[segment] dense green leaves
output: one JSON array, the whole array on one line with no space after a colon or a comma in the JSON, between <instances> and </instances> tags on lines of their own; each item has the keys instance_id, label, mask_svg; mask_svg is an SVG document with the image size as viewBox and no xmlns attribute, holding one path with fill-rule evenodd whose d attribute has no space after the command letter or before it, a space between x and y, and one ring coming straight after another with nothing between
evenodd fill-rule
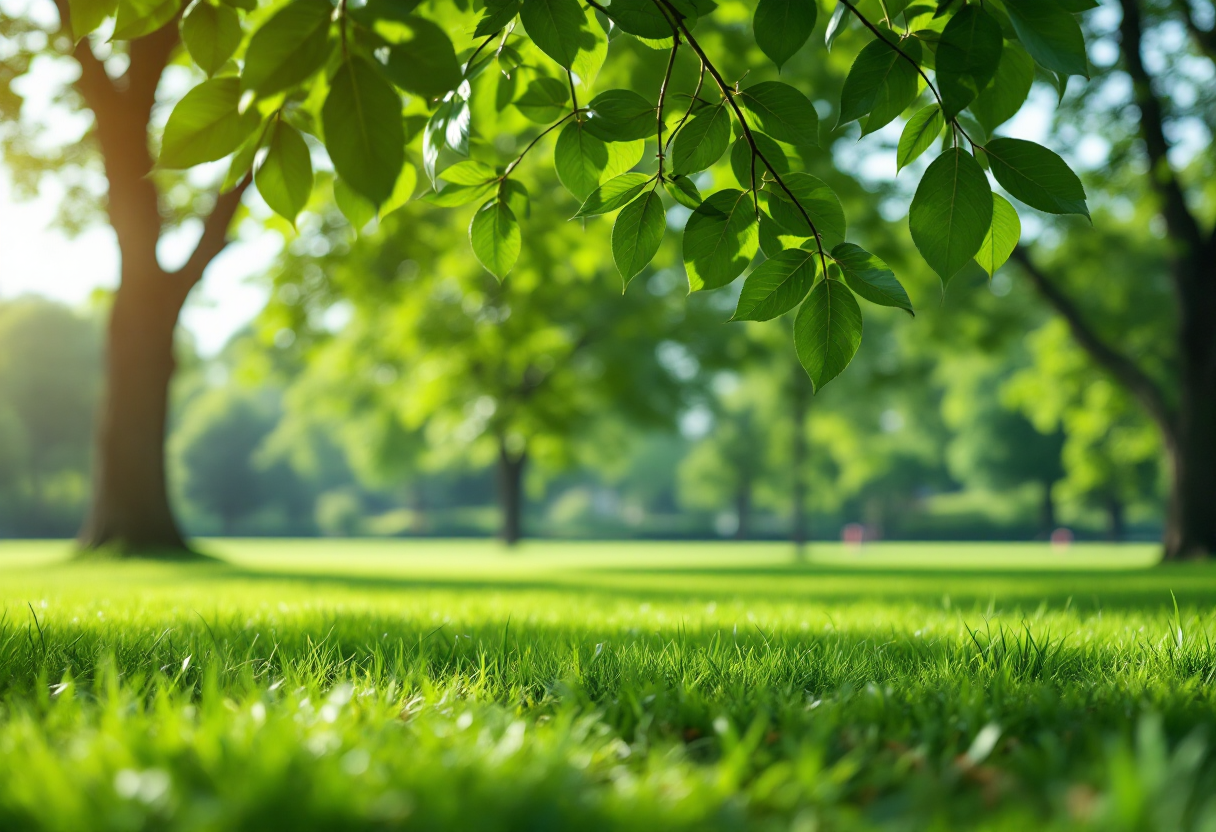
<instances>
[{"instance_id":1,"label":"dense green leaves","mask_svg":"<svg viewBox=\"0 0 1216 832\"><path fill-rule=\"evenodd\" d=\"M378 207L390 197L405 159L405 139L399 95L366 59L354 55L335 72L322 111L322 120L329 154L338 173L354 190Z\"/></svg>"},{"instance_id":2,"label":"dense green leaves","mask_svg":"<svg viewBox=\"0 0 1216 832\"><path fill-rule=\"evenodd\" d=\"M651 175L637 172L622 174L609 180L590 194L574 217L585 217L609 213L626 205L638 196L645 187L655 178Z\"/></svg>"},{"instance_id":3,"label":"dense green leaves","mask_svg":"<svg viewBox=\"0 0 1216 832\"><path fill-rule=\"evenodd\" d=\"M711 166L724 154L730 141L730 115L727 106L723 103L716 106L704 109L686 123L675 137L672 152L672 170L679 174L695 173Z\"/></svg>"},{"instance_id":4,"label":"dense green leaves","mask_svg":"<svg viewBox=\"0 0 1216 832\"><path fill-rule=\"evenodd\" d=\"M811 0L759 0L753 19L753 29L757 44L779 69L805 44L814 28L817 15L817 4Z\"/></svg>"},{"instance_id":5,"label":"dense green leaves","mask_svg":"<svg viewBox=\"0 0 1216 832\"><path fill-rule=\"evenodd\" d=\"M469 235L474 253L483 266L501 282L514 266L521 251L522 241L519 225L512 209L504 202L494 200L483 205L474 216L470 224Z\"/></svg>"},{"instance_id":6,"label":"dense green leaves","mask_svg":"<svg viewBox=\"0 0 1216 832\"><path fill-rule=\"evenodd\" d=\"M998 182L1016 198L1036 209L1055 214L1075 213L1089 216L1084 189L1080 180L1061 158L1051 150L1029 141L1007 138L990 140L984 148L992 171Z\"/></svg>"},{"instance_id":7,"label":"dense green leaves","mask_svg":"<svg viewBox=\"0 0 1216 832\"><path fill-rule=\"evenodd\" d=\"M666 221L661 197L652 189L625 207L618 216L612 230L611 243L613 259L626 285L653 259L662 241L666 227Z\"/></svg>"},{"instance_id":8,"label":"dense green leaves","mask_svg":"<svg viewBox=\"0 0 1216 832\"><path fill-rule=\"evenodd\" d=\"M989 135L998 127L1016 114L1028 97L1034 78L1034 61L1019 43L1007 42L1001 52L1000 62L994 77L970 105L970 110Z\"/></svg>"},{"instance_id":9,"label":"dense green leaves","mask_svg":"<svg viewBox=\"0 0 1216 832\"><path fill-rule=\"evenodd\" d=\"M945 119L952 119L973 101L995 75L1000 59L1003 41L999 23L979 6L967 5L952 17L943 32L936 51L936 71Z\"/></svg>"},{"instance_id":10,"label":"dense green leaves","mask_svg":"<svg viewBox=\"0 0 1216 832\"><path fill-rule=\"evenodd\" d=\"M758 227L753 205L748 193L732 189L724 189L707 197L688 219L683 236L682 255L692 291L714 289L728 284L740 275L758 251Z\"/></svg>"},{"instance_id":11,"label":"dense green leaves","mask_svg":"<svg viewBox=\"0 0 1216 832\"><path fill-rule=\"evenodd\" d=\"M944 282L948 282L978 251L991 221L993 209L992 195L987 178L976 160L960 148L952 148L943 153L929 166L914 196L909 213L909 226L913 240L925 260Z\"/></svg>"},{"instance_id":12,"label":"dense green leaves","mask_svg":"<svg viewBox=\"0 0 1216 832\"><path fill-rule=\"evenodd\" d=\"M908 165L928 149L941 133L946 124L939 105L934 104L921 109L910 118L905 126L897 148L897 171Z\"/></svg>"},{"instance_id":13,"label":"dense green leaves","mask_svg":"<svg viewBox=\"0 0 1216 832\"><path fill-rule=\"evenodd\" d=\"M584 127L588 133L606 142L623 142L649 138L655 135L657 128L655 107L639 94L630 90L614 89L598 94L590 103Z\"/></svg>"},{"instance_id":14,"label":"dense green leaves","mask_svg":"<svg viewBox=\"0 0 1216 832\"><path fill-rule=\"evenodd\" d=\"M302 82L319 70L328 59L331 45L330 28L333 9L328 0L293 0L256 31L250 41L241 78L244 88L253 90L263 96L284 90Z\"/></svg>"},{"instance_id":15,"label":"dense green leaves","mask_svg":"<svg viewBox=\"0 0 1216 832\"><path fill-rule=\"evenodd\" d=\"M606 143L589 134L582 122L572 121L562 128L555 146L555 167L559 181L582 203L603 182L629 170L640 160L644 150L644 141Z\"/></svg>"},{"instance_id":16,"label":"dense green leaves","mask_svg":"<svg viewBox=\"0 0 1216 832\"><path fill-rule=\"evenodd\" d=\"M919 57L921 47L918 41L909 39L901 45L902 55L881 39L872 41L863 48L854 62L842 88L838 125L870 115L863 127L863 135L871 133L891 122L914 101L919 91L917 69L904 55L914 59Z\"/></svg>"},{"instance_id":17,"label":"dense green leaves","mask_svg":"<svg viewBox=\"0 0 1216 832\"><path fill-rule=\"evenodd\" d=\"M781 251L755 268L745 280L732 320L747 320L764 321L773 319L791 310L806 297L815 281L819 266L817 252L801 249L790 249Z\"/></svg>"},{"instance_id":18,"label":"dense green leaves","mask_svg":"<svg viewBox=\"0 0 1216 832\"><path fill-rule=\"evenodd\" d=\"M795 172L781 178L790 193L776 183L769 183L764 187L769 212L776 224L786 233L801 237L811 237L817 230L824 239L825 245L830 246L842 240L846 232L846 220L843 209L834 191L822 181L807 173ZM814 231L807 221L808 217L814 225ZM797 204L791 198L791 194L797 199Z\"/></svg>"},{"instance_id":19,"label":"dense green leaves","mask_svg":"<svg viewBox=\"0 0 1216 832\"><path fill-rule=\"evenodd\" d=\"M524 29L537 47L564 68L572 68L580 50L593 44L594 36L587 25L586 17L577 0L523 0L519 13Z\"/></svg>"},{"instance_id":20,"label":"dense green leaves","mask_svg":"<svg viewBox=\"0 0 1216 832\"><path fill-rule=\"evenodd\" d=\"M862 319L860 309L852 293L844 283L831 278L818 281L796 316L794 327L795 348L800 362L808 374L816 391L841 373L851 361L860 345L862 334Z\"/></svg>"},{"instance_id":21,"label":"dense green leaves","mask_svg":"<svg viewBox=\"0 0 1216 832\"><path fill-rule=\"evenodd\" d=\"M878 257L851 243L843 243L832 249L832 256L840 267L847 284L856 294L875 304L903 309L913 314L912 304L905 290L887 264Z\"/></svg>"},{"instance_id":22,"label":"dense green leaves","mask_svg":"<svg viewBox=\"0 0 1216 832\"><path fill-rule=\"evenodd\" d=\"M487 0L482 17L479 21L474 33L474 37L484 38L498 31L508 24L519 12L521 5L520 0Z\"/></svg>"},{"instance_id":23,"label":"dense green leaves","mask_svg":"<svg viewBox=\"0 0 1216 832\"><path fill-rule=\"evenodd\" d=\"M739 93L737 98L750 125L777 140L793 144L818 144L818 115L807 97L792 86L780 82L770 81L754 85Z\"/></svg>"},{"instance_id":24,"label":"dense green leaves","mask_svg":"<svg viewBox=\"0 0 1216 832\"><path fill-rule=\"evenodd\" d=\"M271 128L267 143L267 151L255 173L255 181L258 191L271 209L292 223L307 203L313 186L313 173L309 149L302 135L293 127L278 119Z\"/></svg>"},{"instance_id":25,"label":"dense green leaves","mask_svg":"<svg viewBox=\"0 0 1216 832\"><path fill-rule=\"evenodd\" d=\"M1006 0L1005 6L1016 33L1029 54L1044 68L1065 76L1074 75L1089 76L1083 33L1077 21L1070 12L1053 0Z\"/></svg>"},{"instance_id":26,"label":"dense green leaves","mask_svg":"<svg viewBox=\"0 0 1216 832\"><path fill-rule=\"evenodd\" d=\"M462 75L451 41L440 27L428 20L417 16L409 16L393 25L394 37L384 69L391 81L403 90L428 98L437 98L459 85Z\"/></svg>"},{"instance_id":27,"label":"dense green leaves","mask_svg":"<svg viewBox=\"0 0 1216 832\"><path fill-rule=\"evenodd\" d=\"M242 33L239 14L227 5L214 5L204 0L195 0L181 20L180 31L183 42L192 59L207 75L214 75L232 57L242 38Z\"/></svg>"},{"instance_id":28,"label":"dense green leaves","mask_svg":"<svg viewBox=\"0 0 1216 832\"><path fill-rule=\"evenodd\" d=\"M650 39L660 39L672 37L671 24L653 0L614 0L606 5L608 15L622 31L640 37Z\"/></svg>"},{"instance_id":29,"label":"dense green leaves","mask_svg":"<svg viewBox=\"0 0 1216 832\"><path fill-rule=\"evenodd\" d=\"M165 127L158 165L164 169L182 169L220 159L236 150L258 126L258 117L255 111L240 113L238 107L241 94L240 83L236 77L226 76L205 81L186 94L174 108Z\"/></svg>"},{"instance_id":30,"label":"dense green leaves","mask_svg":"<svg viewBox=\"0 0 1216 832\"><path fill-rule=\"evenodd\" d=\"M1020 238L1021 230L1020 220L1015 209L1009 202L999 195L993 194L993 215L990 227L975 258L977 263L991 276L1004 264L1012 253Z\"/></svg>"},{"instance_id":31,"label":"dense green leaves","mask_svg":"<svg viewBox=\"0 0 1216 832\"><path fill-rule=\"evenodd\" d=\"M752 138L755 142L762 158L756 158L754 167L757 187L767 170L771 174L774 170L779 176L788 173L790 169L788 158L780 145L764 134L753 131ZM739 183L744 189L752 187L753 154L746 138L741 137L733 144L730 155L731 169ZM767 161L772 167L771 171L762 159Z\"/></svg>"}]
</instances>

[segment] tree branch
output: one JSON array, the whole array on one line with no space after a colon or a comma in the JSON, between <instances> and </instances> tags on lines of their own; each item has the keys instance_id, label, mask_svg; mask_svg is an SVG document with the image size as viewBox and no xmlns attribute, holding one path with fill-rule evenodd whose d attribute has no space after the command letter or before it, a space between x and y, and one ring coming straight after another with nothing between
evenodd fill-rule
<instances>
[{"instance_id":1,"label":"tree branch","mask_svg":"<svg viewBox=\"0 0 1216 832\"><path fill-rule=\"evenodd\" d=\"M211 212L204 221L204 228L202 236L185 264L170 277L179 283L186 293L199 282L205 269L223 250L230 243L229 230L233 219L239 207L243 194L252 181L252 174L247 174L234 189L219 195Z\"/></svg>"},{"instance_id":2,"label":"tree branch","mask_svg":"<svg viewBox=\"0 0 1216 832\"><path fill-rule=\"evenodd\" d=\"M1152 89L1152 78L1144 65L1142 53L1142 27L1138 0L1120 0L1123 16L1120 26L1121 45L1125 66L1133 84L1133 97L1140 111L1140 128L1149 161L1149 181L1163 201L1163 213L1170 236L1185 246L1181 259L1190 259L1200 255L1203 248L1203 239L1198 223L1188 207L1183 189L1168 158L1170 147L1164 133L1164 112L1161 102Z\"/></svg>"},{"instance_id":3,"label":"tree branch","mask_svg":"<svg viewBox=\"0 0 1216 832\"><path fill-rule=\"evenodd\" d=\"M1012 255L1030 279L1038 292L1065 320L1073 337L1091 358L1132 394L1167 435L1174 432L1175 415L1159 385L1133 360L1109 344L1091 327L1070 297L1031 260L1028 250L1019 244Z\"/></svg>"}]
</instances>

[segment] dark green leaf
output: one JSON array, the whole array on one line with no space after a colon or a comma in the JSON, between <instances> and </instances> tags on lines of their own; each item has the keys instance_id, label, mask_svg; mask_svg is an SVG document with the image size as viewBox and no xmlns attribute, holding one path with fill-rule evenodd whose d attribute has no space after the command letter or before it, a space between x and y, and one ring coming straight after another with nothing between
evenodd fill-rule
<instances>
[{"instance_id":1,"label":"dark green leaf","mask_svg":"<svg viewBox=\"0 0 1216 832\"><path fill-rule=\"evenodd\" d=\"M898 145L897 154L897 171L908 165L930 147L945 127L945 120L938 104L934 104L921 109L911 117L905 126Z\"/></svg>"},{"instance_id":2,"label":"dark green leaf","mask_svg":"<svg viewBox=\"0 0 1216 832\"><path fill-rule=\"evenodd\" d=\"M856 294L875 304L903 309L913 314L912 304L905 290L887 264L879 258L852 243L843 243L832 249L832 256L840 267L847 284Z\"/></svg>"},{"instance_id":3,"label":"dark green leaf","mask_svg":"<svg viewBox=\"0 0 1216 832\"><path fill-rule=\"evenodd\" d=\"M1006 42L1001 53L1000 63L994 77L971 104L969 109L989 134L1017 113L1027 98L1034 79L1034 61L1021 45L1015 42Z\"/></svg>"},{"instance_id":4,"label":"dark green leaf","mask_svg":"<svg viewBox=\"0 0 1216 832\"><path fill-rule=\"evenodd\" d=\"M912 238L928 265L947 283L977 252L991 222L993 207L992 195L986 176L976 160L960 148L952 148L943 153L928 168L914 195L909 212L909 225Z\"/></svg>"},{"instance_id":5,"label":"dark green leaf","mask_svg":"<svg viewBox=\"0 0 1216 832\"><path fill-rule=\"evenodd\" d=\"M470 111L467 100L459 96L453 96L440 103L424 128L422 146L424 171L433 184L436 177L436 168L440 153L444 147L449 147L461 155L467 155L470 124Z\"/></svg>"},{"instance_id":6,"label":"dark green leaf","mask_svg":"<svg viewBox=\"0 0 1216 832\"><path fill-rule=\"evenodd\" d=\"M758 228L753 204L749 194L734 189L726 189L710 195L690 216L685 227L682 246L683 259L692 291L715 289L728 284L741 274L758 250Z\"/></svg>"},{"instance_id":7,"label":"dark green leaf","mask_svg":"<svg viewBox=\"0 0 1216 832\"><path fill-rule=\"evenodd\" d=\"M241 93L239 79L230 76L211 79L200 84L185 95L173 109L164 130L159 166L168 169L182 169L220 159L236 150L258 126L259 120L257 113L251 110L241 115L238 108Z\"/></svg>"},{"instance_id":8,"label":"dark green leaf","mask_svg":"<svg viewBox=\"0 0 1216 832\"><path fill-rule=\"evenodd\" d=\"M838 126L868 114L869 118L863 126L863 135L869 134L891 122L914 101L919 92L917 68L904 55L918 61L921 50L920 43L913 39L904 40L900 46L903 56L883 39L872 41L864 47L853 64L842 88Z\"/></svg>"},{"instance_id":9,"label":"dark green leaf","mask_svg":"<svg viewBox=\"0 0 1216 832\"><path fill-rule=\"evenodd\" d=\"M656 40L672 37L672 30L670 24L653 0L613 0L606 6L608 15L622 31L643 38Z\"/></svg>"},{"instance_id":10,"label":"dark green leaf","mask_svg":"<svg viewBox=\"0 0 1216 832\"><path fill-rule=\"evenodd\" d=\"M221 184L220 191L224 193L232 190L251 170L257 153L261 146L264 131L259 128L254 130L233 155L224 179Z\"/></svg>"},{"instance_id":11,"label":"dark green leaf","mask_svg":"<svg viewBox=\"0 0 1216 832\"><path fill-rule=\"evenodd\" d=\"M996 20L979 6L967 5L952 17L944 29L936 51L936 75L945 118L949 121L971 103L994 77L999 63L1003 42L1001 30Z\"/></svg>"},{"instance_id":12,"label":"dark green leaf","mask_svg":"<svg viewBox=\"0 0 1216 832\"><path fill-rule=\"evenodd\" d=\"M608 144L590 135L582 122L573 121L562 128L556 143L554 155L555 167L559 181L582 203L604 181L627 171L640 161L645 142L620 142Z\"/></svg>"},{"instance_id":13,"label":"dark green leaf","mask_svg":"<svg viewBox=\"0 0 1216 832\"><path fill-rule=\"evenodd\" d=\"M527 218L530 214L530 197L526 187L521 183L513 179L507 179L503 183L500 197L511 209L517 218L521 216Z\"/></svg>"},{"instance_id":14,"label":"dark green leaf","mask_svg":"<svg viewBox=\"0 0 1216 832\"><path fill-rule=\"evenodd\" d=\"M1031 56L1044 68L1066 76L1073 75L1089 76L1084 37L1076 18L1055 0L1007 0L1005 6L1018 37Z\"/></svg>"},{"instance_id":15,"label":"dark green leaf","mask_svg":"<svg viewBox=\"0 0 1216 832\"><path fill-rule=\"evenodd\" d=\"M844 239L847 228L845 215L838 198L829 186L810 174L795 172L781 178L803 210L799 210L784 188L775 183L768 183L765 187L768 209L776 224L787 233L803 238L810 237L814 234L803 211L808 215L815 228L823 238L825 246L831 246Z\"/></svg>"},{"instance_id":16,"label":"dark green leaf","mask_svg":"<svg viewBox=\"0 0 1216 832\"><path fill-rule=\"evenodd\" d=\"M554 121L562 115L570 98L568 84L557 79L544 77L539 77L532 81L523 95L513 103L530 120L544 124Z\"/></svg>"},{"instance_id":17,"label":"dark green leaf","mask_svg":"<svg viewBox=\"0 0 1216 832\"><path fill-rule=\"evenodd\" d=\"M609 180L593 192L580 208L575 218L609 213L622 207L634 200L653 179L652 175L641 173L626 173Z\"/></svg>"},{"instance_id":18,"label":"dark green leaf","mask_svg":"<svg viewBox=\"0 0 1216 832\"><path fill-rule=\"evenodd\" d=\"M626 285L653 259L661 244L666 227L666 219L661 198L652 190L624 208L618 216L612 230L611 241L613 259Z\"/></svg>"},{"instance_id":19,"label":"dark green leaf","mask_svg":"<svg viewBox=\"0 0 1216 832\"><path fill-rule=\"evenodd\" d=\"M449 184L436 191L429 192L420 197L425 202L440 207L457 207L487 198L496 190L496 183L490 182L484 182L477 184Z\"/></svg>"},{"instance_id":20,"label":"dark green leaf","mask_svg":"<svg viewBox=\"0 0 1216 832\"><path fill-rule=\"evenodd\" d=\"M808 374L816 392L844 370L857 352L862 338L862 319L860 309L852 293L844 283L834 279L824 279L817 283L799 310L794 325L795 348L800 362Z\"/></svg>"},{"instance_id":21,"label":"dark green leaf","mask_svg":"<svg viewBox=\"0 0 1216 832\"><path fill-rule=\"evenodd\" d=\"M730 141L730 115L724 102L713 107L703 109L687 122L675 137L672 152L672 169L676 174L689 174L703 170L715 164L725 151Z\"/></svg>"},{"instance_id":22,"label":"dark green leaf","mask_svg":"<svg viewBox=\"0 0 1216 832\"><path fill-rule=\"evenodd\" d=\"M487 202L474 216L469 227L469 236L475 255L484 267L501 282L514 266L521 250L521 232L514 213L507 204L497 201Z\"/></svg>"},{"instance_id":23,"label":"dark green leaf","mask_svg":"<svg viewBox=\"0 0 1216 832\"><path fill-rule=\"evenodd\" d=\"M119 0L114 32L111 40L135 40L158 30L170 22L181 8L181 0Z\"/></svg>"},{"instance_id":24,"label":"dark green leaf","mask_svg":"<svg viewBox=\"0 0 1216 832\"><path fill-rule=\"evenodd\" d=\"M242 80L243 87L264 96L287 89L305 80L321 68L328 59L331 47L330 28L333 7L328 0L294 0L272 17L253 34L246 52Z\"/></svg>"},{"instance_id":25,"label":"dark green leaf","mask_svg":"<svg viewBox=\"0 0 1216 832\"><path fill-rule=\"evenodd\" d=\"M461 67L458 61L451 41L443 30L433 22L417 16L413 16L394 25L394 41L388 52L388 59L383 70L391 81L404 90L429 99L439 98L459 85L462 79Z\"/></svg>"},{"instance_id":26,"label":"dark green leaf","mask_svg":"<svg viewBox=\"0 0 1216 832\"><path fill-rule=\"evenodd\" d=\"M591 100L584 127L587 132L605 142L633 141L654 137L657 131L656 108L638 93L623 89L613 89L601 93Z\"/></svg>"},{"instance_id":27,"label":"dark green leaf","mask_svg":"<svg viewBox=\"0 0 1216 832\"><path fill-rule=\"evenodd\" d=\"M818 145L818 115L806 95L789 85L774 80L754 85L742 91L738 96L738 101L744 110L751 126L777 140L797 145Z\"/></svg>"},{"instance_id":28,"label":"dark green leaf","mask_svg":"<svg viewBox=\"0 0 1216 832\"><path fill-rule=\"evenodd\" d=\"M752 156L751 147L745 138L738 138L732 147L730 157L732 171L741 186L745 189L751 188L752 164ZM753 138L761 154L772 166L778 175L783 175L789 172L789 161L780 145L764 134L753 131ZM758 187L768 167L758 157L755 163L755 174Z\"/></svg>"},{"instance_id":29,"label":"dark green leaf","mask_svg":"<svg viewBox=\"0 0 1216 832\"><path fill-rule=\"evenodd\" d=\"M988 142L985 148L993 174L999 183L1012 195L1033 208L1053 214L1080 214L1089 216L1083 184L1061 157L1052 151L1033 142L1008 138L997 138Z\"/></svg>"},{"instance_id":30,"label":"dark green leaf","mask_svg":"<svg viewBox=\"0 0 1216 832\"><path fill-rule=\"evenodd\" d=\"M991 276L1006 262L1018 243L1021 232L1020 220L1014 207L1000 195L993 194L993 215L991 225L975 258L977 263Z\"/></svg>"},{"instance_id":31,"label":"dark green leaf","mask_svg":"<svg viewBox=\"0 0 1216 832\"><path fill-rule=\"evenodd\" d=\"M294 128L277 118L273 125L267 144L267 151L255 173L255 181L258 191L270 208L293 224L297 216L307 203L313 187L313 174L310 151L302 135Z\"/></svg>"},{"instance_id":32,"label":"dark green leaf","mask_svg":"<svg viewBox=\"0 0 1216 832\"><path fill-rule=\"evenodd\" d=\"M523 0L519 15L525 31L537 47L564 68L572 68L580 50L594 44L594 36L588 26L585 15L577 0Z\"/></svg>"},{"instance_id":33,"label":"dark green leaf","mask_svg":"<svg viewBox=\"0 0 1216 832\"><path fill-rule=\"evenodd\" d=\"M182 40L195 63L208 75L214 75L233 55L242 38L242 30L239 16L235 10L228 6L216 6L202 0L197 0L182 18L180 28Z\"/></svg>"},{"instance_id":34,"label":"dark green leaf","mask_svg":"<svg viewBox=\"0 0 1216 832\"><path fill-rule=\"evenodd\" d=\"M838 2L829 20L825 33L825 44L829 53L836 39L847 27L850 17L848 7L843 3Z\"/></svg>"},{"instance_id":35,"label":"dark green leaf","mask_svg":"<svg viewBox=\"0 0 1216 832\"><path fill-rule=\"evenodd\" d=\"M390 197L405 160L404 129L401 116L401 102L397 92L366 59L353 55L334 75L322 111L322 119L327 149L336 171L348 185L378 207Z\"/></svg>"},{"instance_id":36,"label":"dark green leaf","mask_svg":"<svg viewBox=\"0 0 1216 832\"><path fill-rule=\"evenodd\" d=\"M479 21L474 34L475 38L484 38L499 31L509 23L519 12L521 4L520 0L487 0L483 15Z\"/></svg>"},{"instance_id":37,"label":"dark green leaf","mask_svg":"<svg viewBox=\"0 0 1216 832\"><path fill-rule=\"evenodd\" d=\"M803 249L788 249L780 252L755 268L745 280L732 320L744 320L767 321L786 313L800 303L810 290L816 279L819 263L817 254Z\"/></svg>"},{"instance_id":38,"label":"dark green leaf","mask_svg":"<svg viewBox=\"0 0 1216 832\"><path fill-rule=\"evenodd\" d=\"M812 0L759 0L753 19L753 27L757 45L779 69L805 44L814 28L817 15L817 3Z\"/></svg>"},{"instance_id":39,"label":"dark green leaf","mask_svg":"<svg viewBox=\"0 0 1216 832\"><path fill-rule=\"evenodd\" d=\"M69 0L69 11L72 34L74 40L79 41L99 27L106 19L115 14L118 7L118 0Z\"/></svg>"},{"instance_id":40,"label":"dark green leaf","mask_svg":"<svg viewBox=\"0 0 1216 832\"><path fill-rule=\"evenodd\" d=\"M349 185L339 178L335 178L333 183L334 199L340 211L357 233L361 232L364 228L376 215L377 211L376 206L352 189Z\"/></svg>"},{"instance_id":41,"label":"dark green leaf","mask_svg":"<svg viewBox=\"0 0 1216 832\"><path fill-rule=\"evenodd\" d=\"M680 204L691 209L696 209L703 201L700 193L694 182L688 176L677 176L664 183L665 190Z\"/></svg>"}]
</instances>

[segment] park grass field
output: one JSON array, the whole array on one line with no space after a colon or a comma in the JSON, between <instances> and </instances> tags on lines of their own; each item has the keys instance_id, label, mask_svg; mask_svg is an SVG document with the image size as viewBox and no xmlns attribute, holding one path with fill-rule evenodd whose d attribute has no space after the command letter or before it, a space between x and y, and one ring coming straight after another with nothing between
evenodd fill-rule
<instances>
[{"instance_id":1,"label":"park grass field","mask_svg":"<svg viewBox=\"0 0 1216 832\"><path fill-rule=\"evenodd\" d=\"M1216 830L1216 567L1154 565L1154 547L890 544L855 551L816 545L809 564L794 564L789 547L772 544L529 543L511 554L488 542L317 541L215 541L204 544L217 561L197 564L69 562L65 543L0 543L0 830L777 830Z\"/></svg>"}]
</instances>

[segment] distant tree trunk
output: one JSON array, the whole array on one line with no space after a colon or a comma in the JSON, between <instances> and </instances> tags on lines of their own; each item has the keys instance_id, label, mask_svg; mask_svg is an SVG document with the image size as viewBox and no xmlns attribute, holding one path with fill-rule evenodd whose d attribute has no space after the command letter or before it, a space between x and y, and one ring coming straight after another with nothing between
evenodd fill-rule
<instances>
[{"instance_id":1,"label":"distant tree trunk","mask_svg":"<svg viewBox=\"0 0 1216 832\"><path fill-rule=\"evenodd\" d=\"M745 474L741 478L735 496L735 509L738 522L734 536L734 540L746 540L750 534L750 519L752 496L752 486L751 477Z\"/></svg>"},{"instance_id":2,"label":"distant tree trunk","mask_svg":"<svg viewBox=\"0 0 1216 832\"><path fill-rule=\"evenodd\" d=\"M1114 542L1123 542L1126 537L1125 510L1123 501L1116 494L1112 493L1107 496L1106 505L1108 523L1107 532L1108 539Z\"/></svg>"},{"instance_id":3,"label":"distant tree trunk","mask_svg":"<svg viewBox=\"0 0 1216 832\"><path fill-rule=\"evenodd\" d=\"M791 452L791 462L793 478L791 491L792 507L792 538L795 548L795 557L800 561L806 558L806 541L808 536L806 506L807 492L806 468L809 460L806 426L808 408L807 379L801 365L795 365L794 372L792 398L793 434Z\"/></svg>"},{"instance_id":4,"label":"distant tree trunk","mask_svg":"<svg viewBox=\"0 0 1216 832\"><path fill-rule=\"evenodd\" d=\"M1043 497L1040 509L1040 536L1044 539L1049 538L1056 527L1056 514L1053 493L1053 482L1049 479L1042 482L1043 492Z\"/></svg>"},{"instance_id":5,"label":"distant tree trunk","mask_svg":"<svg viewBox=\"0 0 1216 832\"><path fill-rule=\"evenodd\" d=\"M527 459L526 451L513 453L506 448L505 442L500 441L499 446L498 479L498 492L501 514L500 539L508 546L515 546L522 537L523 492L522 487L523 474Z\"/></svg>"},{"instance_id":6,"label":"distant tree trunk","mask_svg":"<svg viewBox=\"0 0 1216 832\"><path fill-rule=\"evenodd\" d=\"M184 553L188 551L169 504L166 485L164 449L169 385L174 370L173 333L185 295L156 265L145 263L140 275L125 272L111 311L106 346L106 387L97 425L92 503L78 541L82 549L113 549L126 553Z\"/></svg>"},{"instance_id":7,"label":"distant tree trunk","mask_svg":"<svg viewBox=\"0 0 1216 832\"><path fill-rule=\"evenodd\" d=\"M1201 355L1184 355L1184 382L1175 433L1166 437L1166 446L1170 464L1170 492L1165 525L1164 546L1166 560L1185 560L1206 558L1216 554L1216 345L1210 331L1205 339L1209 342L1194 349ZM1209 320L1204 324L1209 330L1215 325ZM1211 275L1209 281L1216 284L1216 275ZM1181 339L1186 342L1186 325Z\"/></svg>"}]
</instances>

